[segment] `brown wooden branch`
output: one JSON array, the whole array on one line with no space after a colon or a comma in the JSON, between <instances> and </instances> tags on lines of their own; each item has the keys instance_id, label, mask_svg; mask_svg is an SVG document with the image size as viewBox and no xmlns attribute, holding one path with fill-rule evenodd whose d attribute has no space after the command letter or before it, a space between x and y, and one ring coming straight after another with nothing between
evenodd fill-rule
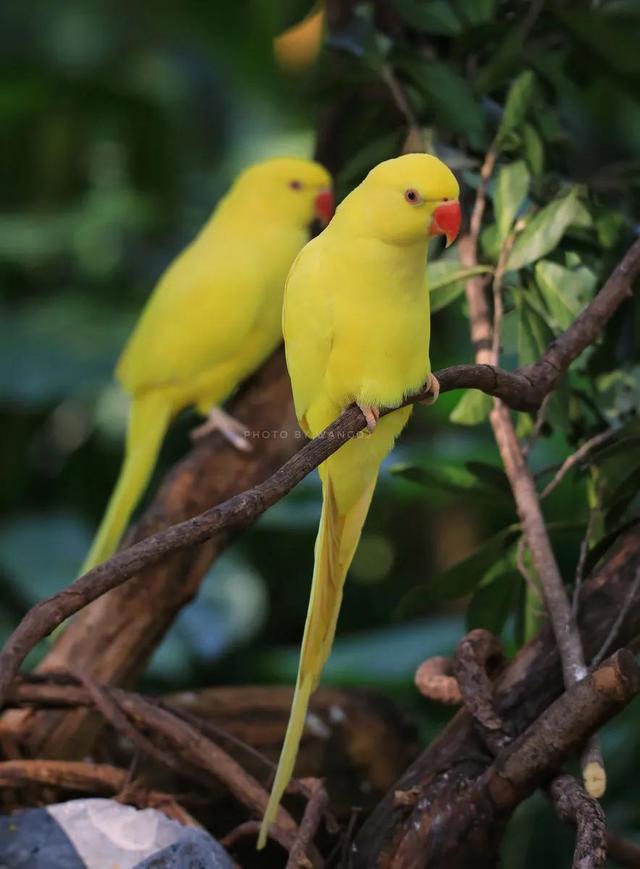
<instances>
[{"instance_id":1,"label":"brown wooden branch","mask_svg":"<svg viewBox=\"0 0 640 869\"><path fill-rule=\"evenodd\" d=\"M42 759L0 761L0 788L17 788L35 784L74 791L83 791L93 794L126 795L126 802L141 808L153 807L165 813L168 817L190 826L200 826L172 795L155 790L150 790L129 782L129 771L107 764L98 764L85 762Z\"/></svg>"},{"instance_id":2,"label":"brown wooden branch","mask_svg":"<svg viewBox=\"0 0 640 869\"><path fill-rule=\"evenodd\" d=\"M572 775L562 774L555 778L548 789L557 814L563 820L576 827L576 843L572 865L572 869L600 869L605 865L607 856L607 833L605 815L597 800L589 796L577 780Z\"/></svg>"},{"instance_id":3,"label":"brown wooden branch","mask_svg":"<svg viewBox=\"0 0 640 869\"><path fill-rule=\"evenodd\" d=\"M311 778L324 777L332 796L332 807L340 814L347 814L355 801L369 811L418 753L414 730L391 702L377 692L321 687L313 695L297 764L298 774ZM292 686L250 686L221 686L169 695L162 699L165 708L220 747L258 781L266 783L273 774L288 721L293 692ZM96 696L67 672L26 674L14 681L7 698L7 705L17 711L100 710ZM229 802L226 786L213 783L209 777L181 764L179 776L170 773L163 757L140 767L140 776L162 774L162 781L174 783L176 791L182 788L186 778L206 787L208 803L212 810ZM100 760L112 761L114 756L122 766L131 760L130 750L123 752L116 733L123 733L130 742L130 734L114 721L115 733L104 732L94 752ZM287 792L309 796L301 780L293 780ZM100 684L101 694L107 693L112 704L113 693ZM138 730L145 720L129 720ZM144 727L147 741L155 736ZM153 741L162 748L167 748L161 740ZM144 697L150 703L158 702L153 698ZM378 749L381 744L386 745L383 753ZM133 741L132 750L137 751L137 743ZM241 810L232 813L243 818Z\"/></svg>"},{"instance_id":4,"label":"brown wooden branch","mask_svg":"<svg viewBox=\"0 0 640 869\"><path fill-rule=\"evenodd\" d=\"M529 468L526 455L517 437L508 404L495 395L490 420L495 438L512 491L516 507L540 582L547 611L551 620L561 655L565 683L568 687L586 675L585 661L574 617L547 531L534 478ZM528 376L534 381L544 385L544 395L549 394L575 357L575 347L580 344L584 347L595 340L612 313L631 292L631 281L638 272L640 257L640 240L637 240L598 294L568 329L551 344L538 362L528 368ZM501 283L507 252L514 238L511 234L503 244L493 282L494 297L497 303L492 324L482 282L472 278L466 283L466 294L470 315L471 337L475 347L476 363L498 364L501 310ZM481 172L481 183L476 196L469 233L461 245L461 262L469 268L478 263L478 243L485 207L486 187L495 166L496 154L492 145L485 158ZM585 756L583 764L585 782L598 797L604 791L606 777L599 747L594 736Z\"/></svg>"},{"instance_id":5,"label":"brown wooden branch","mask_svg":"<svg viewBox=\"0 0 640 869\"><path fill-rule=\"evenodd\" d=\"M478 792L486 790L499 811L510 811L554 773L563 763L590 735L631 701L640 690L640 668L630 650L621 649L583 679L572 686L544 711L519 738L510 743L474 786Z\"/></svg>"},{"instance_id":6,"label":"brown wooden branch","mask_svg":"<svg viewBox=\"0 0 640 869\"><path fill-rule=\"evenodd\" d=\"M286 865L286 869L310 869L314 865L307 855L329 802L327 793L321 780L314 780L310 785L310 795L299 828L297 837L290 851Z\"/></svg>"},{"instance_id":7,"label":"brown wooden branch","mask_svg":"<svg viewBox=\"0 0 640 869\"><path fill-rule=\"evenodd\" d=\"M389 867L396 869L424 866L434 869L467 869L470 865L484 869L494 866L503 828L515 807L554 774L584 740L630 701L640 689L640 670L631 652L623 649L585 679L570 688L549 706L525 732L511 743L478 775L465 787L461 787L459 775L462 763L466 763L466 772L471 771L470 761L461 758L432 772L428 799L420 789L414 805L395 807L404 814L400 834L381 849L380 834L371 825L371 819L365 824L356 841L354 864L357 868Z\"/></svg>"},{"instance_id":8,"label":"brown wooden branch","mask_svg":"<svg viewBox=\"0 0 640 869\"><path fill-rule=\"evenodd\" d=\"M429 826L436 821L428 808L421 811L397 805L395 796L398 791L415 792L414 806L431 807L435 801L453 800L458 792L466 792L491 764L493 759L467 710L462 709L397 782L362 827L356 839L356 866L371 869L399 869L406 865L423 865L417 856L424 853L423 840L415 841L418 829L427 837ZM497 682L494 698L495 709L516 736L524 732L562 692L562 674L557 646L550 625L546 625L534 639L520 651ZM579 625L583 647L588 659L597 652L615 620L640 565L640 536L635 529L629 529L619 539L592 576L582 586L579 602ZM500 815L486 818L484 828L486 837L481 849L467 834L461 834L461 840L467 844L467 864L481 869L492 867L500 842L504 820ZM640 632L640 594L630 604L615 641L616 649L629 642ZM399 853L415 855L417 863L392 862ZM445 838L444 827L438 827Z\"/></svg>"},{"instance_id":9,"label":"brown wooden branch","mask_svg":"<svg viewBox=\"0 0 640 869\"><path fill-rule=\"evenodd\" d=\"M269 795L259 782L225 751L202 732L166 706L149 698L119 689L97 684L85 678L84 685L74 676L62 673L47 686L46 695L50 700L57 696L59 703L70 702L93 706L104 714L113 726L154 759L201 783L211 777L224 785L228 793L258 817L263 815ZM276 838L290 848L295 840L297 826L287 811L281 808L278 815ZM142 738L131 737L132 727L146 731L151 736ZM167 747L167 751L159 749L155 741ZM22 696L30 696L28 687Z\"/></svg>"},{"instance_id":10,"label":"brown wooden branch","mask_svg":"<svg viewBox=\"0 0 640 869\"><path fill-rule=\"evenodd\" d=\"M480 731L483 740L493 754L497 754L511 739L505 722L497 711L493 700L494 680L505 665L506 661L501 643L495 636L486 630L476 629L467 634L459 643L454 654L453 669L464 703Z\"/></svg>"},{"instance_id":11,"label":"brown wooden branch","mask_svg":"<svg viewBox=\"0 0 640 869\"><path fill-rule=\"evenodd\" d=\"M456 664L455 669L466 707L472 715L484 743L492 754L497 755L513 741L505 722L496 711L491 671L497 667L504 666L504 657L500 642L487 631L476 630L471 632L458 644L455 657ZM577 832L572 869L599 869L606 863L606 825L604 813L598 802L570 775L563 773L554 777L547 789L559 817L574 824ZM531 728L540 728L540 718ZM540 748L534 745L534 753Z\"/></svg>"},{"instance_id":12,"label":"brown wooden branch","mask_svg":"<svg viewBox=\"0 0 640 869\"><path fill-rule=\"evenodd\" d=\"M453 674L453 663L451 659L441 656L433 656L421 664L415 674L414 681L417 689L425 698L447 705L458 705L463 701L457 679Z\"/></svg>"},{"instance_id":13,"label":"brown wooden branch","mask_svg":"<svg viewBox=\"0 0 640 869\"><path fill-rule=\"evenodd\" d=\"M28 652L68 617L134 576L172 555L208 541L215 535L245 527L285 495L307 475L346 441L361 432L365 426L364 417L357 407L351 406L321 434L307 444L265 481L192 518L157 533L123 550L75 581L66 589L33 607L10 637L0 655L0 703ZM436 371L441 392L462 388L477 388L515 407L537 407L572 361L586 348L630 291L630 282L640 271L640 239L631 248L599 293L567 332L554 341L535 365L510 373L489 365L462 365ZM406 399L405 404L423 400L429 392L423 391ZM384 408L380 415L392 412L392 408ZM518 466L512 471L523 479Z\"/></svg>"}]
</instances>

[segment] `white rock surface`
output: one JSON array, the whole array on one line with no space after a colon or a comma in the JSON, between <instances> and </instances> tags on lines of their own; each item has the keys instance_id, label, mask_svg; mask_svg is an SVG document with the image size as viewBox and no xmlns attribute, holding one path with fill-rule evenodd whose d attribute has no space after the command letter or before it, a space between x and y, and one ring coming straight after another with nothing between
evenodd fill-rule
<instances>
[{"instance_id":1,"label":"white rock surface","mask_svg":"<svg viewBox=\"0 0 640 869\"><path fill-rule=\"evenodd\" d=\"M81 799L20 812L10 816L0 816L0 869L232 869L234 864L222 846L204 831L180 825L154 809L139 810L108 799Z\"/></svg>"}]
</instances>

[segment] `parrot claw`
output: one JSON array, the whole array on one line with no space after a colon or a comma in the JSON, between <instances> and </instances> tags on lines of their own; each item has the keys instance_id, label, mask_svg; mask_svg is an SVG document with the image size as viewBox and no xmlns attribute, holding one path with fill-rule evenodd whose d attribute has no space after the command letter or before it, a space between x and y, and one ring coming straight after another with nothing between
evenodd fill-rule
<instances>
[{"instance_id":1,"label":"parrot claw","mask_svg":"<svg viewBox=\"0 0 640 869\"><path fill-rule=\"evenodd\" d=\"M424 389L431 394L419 402L424 405L429 406L435 403L439 396L440 390L440 385L438 379L431 373L429 379L425 385Z\"/></svg>"},{"instance_id":2,"label":"parrot claw","mask_svg":"<svg viewBox=\"0 0 640 869\"><path fill-rule=\"evenodd\" d=\"M363 403L355 402L365 418L367 425L367 430L371 433L375 430L380 416L379 409Z\"/></svg>"},{"instance_id":3,"label":"parrot claw","mask_svg":"<svg viewBox=\"0 0 640 869\"><path fill-rule=\"evenodd\" d=\"M192 430L191 437L193 441L197 441L216 431L235 448L243 452L251 452L252 446L247 437L247 427L219 407L215 407L210 410L206 421Z\"/></svg>"}]
</instances>

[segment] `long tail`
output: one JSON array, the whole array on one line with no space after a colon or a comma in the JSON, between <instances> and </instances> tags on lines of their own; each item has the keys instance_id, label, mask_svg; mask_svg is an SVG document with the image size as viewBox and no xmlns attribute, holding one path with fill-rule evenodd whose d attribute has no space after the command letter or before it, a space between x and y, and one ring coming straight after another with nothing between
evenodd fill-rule
<instances>
[{"instance_id":1,"label":"long tail","mask_svg":"<svg viewBox=\"0 0 640 869\"><path fill-rule=\"evenodd\" d=\"M113 491L103 518L81 570L83 574L106 559L115 551L132 513L151 476L163 438L170 421L171 409L165 397L155 392L149 392L133 399L128 425L125 456L117 483Z\"/></svg>"},{"instance_id":2,"label":"long tail","mask_svg":"<svg viewBox=\"0 0 640 869\"><path fill-rule=\"evenodd\" d=\"M323 667L331 650L341 603L344 582L359 539L376 483L377 471L350 508L344 513L339 510L331 477L329 460L321 469L323 484L323 506L315 548L315 563L295 691L288 725L275 778L258 839L258 849L265 846L269 829L277 815L281 799L292 775L311 695L316 688Z\"/></svg>"}]
</instances>

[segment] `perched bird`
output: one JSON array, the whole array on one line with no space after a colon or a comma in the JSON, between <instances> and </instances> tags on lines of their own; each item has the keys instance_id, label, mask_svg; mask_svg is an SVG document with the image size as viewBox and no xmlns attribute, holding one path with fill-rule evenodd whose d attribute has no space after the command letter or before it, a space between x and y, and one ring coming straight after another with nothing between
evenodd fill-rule
<instances>
[{"instance_id":1,"label":"perched bird","mask_svg":"<svg viewBox=\"0 0 640 869\"><path fill-rule=\"evenodd\" d=\"M209 420L195 432L201 435L218 427L239 449L249 447L242 435L243 426L217 407L275 348L281 340L281 316L284 282L292 262L309 237L309 228L316 217L327 223L333 211L331 179L325 168L314 162L295 158L279 158L256 164L241 173L193 242L169 266L153 292L118 363L117 378L131 397L125 456L120 475L101 524L82 569L83 574L113 553L153 470L160 446L172 416L192 404Z\"/></svg>"},{"instance_id":2,"label":"perched bird","mask_svg":"<svg viewBox=\"0 0 640 869\"><path fill-rule=\"evenodd\" d=\"M374 490L380 464L410 416L411 408L405 406L379 419L379 408L399 406L405 396L430 383L434 401L440 388L432 376L429 356L430 310L426 271L427 248L430 235L444 234L449 245L460 229L459 185L451 171L437 158L424 154L410 154L378 164L338 208L329 226L303 249L292 266L286 283L283 316L286 355L299 423L309 438L318 435L353 401L362 409L370 433L350 440L320 466L323 505L315 547L315 563L294 697L288 726L273 786L257 845L263 847L281 799L292 774L309 702L332 646L345 578L357 545Z\"/></svg>"}]
</instances>

